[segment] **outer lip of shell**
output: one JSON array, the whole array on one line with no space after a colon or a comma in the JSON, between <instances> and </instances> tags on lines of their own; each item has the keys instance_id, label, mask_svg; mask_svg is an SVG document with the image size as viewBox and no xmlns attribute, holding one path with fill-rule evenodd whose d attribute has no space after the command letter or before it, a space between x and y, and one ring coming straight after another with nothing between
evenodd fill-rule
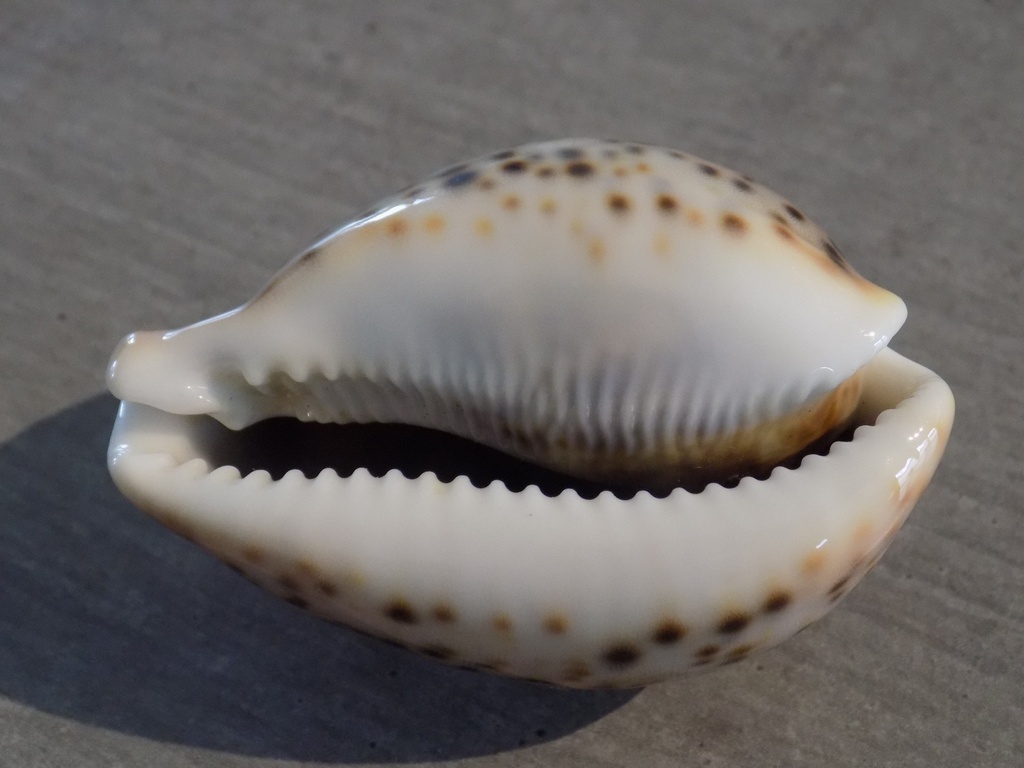
<instances>
[{"instance_id":1,"label":"outer lip of shell","mask_svg":"<svg viewBox=\"0 0 1024 768\"><path fill-rule=\"evenodd\" d=\"M834 445L827 456L808 456L797 470L777 468L767 480L744 479L732 490L713 485L698 495L679 490L660 500L642 492L626 501L607 493L586 501L571 490L551 499L532 487L514 494L498 482L479 490L463 477L445 485L429 474L410 480L395 471L378 480L362 470L342 479L329 469L313 480L292 471L276 482L260 470L242 478L233 467L210 468L201 453L203 417L176 416L145 406L123 403L111 440L107 462L117 486L137 505L273 591L318 614L454 663L576 687L637 686L740 659L752 651L777 644L825 613L878 559L926 486L941 457L953 418L953 397L941 378L887 349L870 362L854 440Z\"/></svg>"}]
</instances>

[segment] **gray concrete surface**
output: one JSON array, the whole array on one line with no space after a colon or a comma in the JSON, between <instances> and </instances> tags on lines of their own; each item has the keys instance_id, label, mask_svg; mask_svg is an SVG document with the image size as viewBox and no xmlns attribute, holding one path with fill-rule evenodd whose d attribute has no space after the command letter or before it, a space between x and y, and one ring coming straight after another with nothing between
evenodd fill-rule
<instances>
[{"instance_id":1,"label":"gray concrete surface","mask_svg":"<svg viewBox=\"0 0 1024 768\"><path fill-rule=\"evenodd\" d=\"M0 766L273 766L425 763L476 766L1020 766L1024 744L1024 278L1024 7L1018 2L846 2L430 3L104 0L3 0L0 11ZM434 168L505 145L565 135L620 136L683 148L746 172L795 199L830 231L862 272L906 298L911 318L893 346L945 375L958 397L957 423L941 471L885 559L832 615L775 651L706 676L629 693L572 693L447 669L308 617L274 600L137 512L111 488L102 460L114 403L103 389L103 367L116 341L127 330L180 325L237 305L317 233Z\"/></svg>"}]
</instances>

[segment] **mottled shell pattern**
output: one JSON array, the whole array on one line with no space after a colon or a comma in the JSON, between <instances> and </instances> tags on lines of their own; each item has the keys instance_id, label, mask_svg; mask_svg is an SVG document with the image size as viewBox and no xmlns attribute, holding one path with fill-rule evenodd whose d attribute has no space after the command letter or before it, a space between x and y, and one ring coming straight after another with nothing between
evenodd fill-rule
<instances>
[{"instance_id":1,"label":"mottled shell pattern","mask_svg":"<svg viewBox=\"0 0 1024 768\"><path fill-rule=\"evenodd\" d=\"M906 317L902 301L854 273L829 238L791 204L745 177L677 151L623 142L570 140L525 146L453 167L387 200L304 251L246 306L179 331L133 333L117 348L108 373L109 386L123 402L109 450L110 471L121 490L142 508L276 593L319 615L463 666L580 687L641 685L738 659L780 642L827 611L881 555L929 480L941 456L952 421L952 397L939 377L885 348ZM211 447L220 423L235 430L276 415L321 422L391 422L436 428L561 471L633 490L584 498L571 488L551 497L532 486L514 492L499 481L478 489L465 477L387 475L288 472L281 478L216 463ZM847 426L853 437L828 445Z\"/></svg>"}]
</instances>

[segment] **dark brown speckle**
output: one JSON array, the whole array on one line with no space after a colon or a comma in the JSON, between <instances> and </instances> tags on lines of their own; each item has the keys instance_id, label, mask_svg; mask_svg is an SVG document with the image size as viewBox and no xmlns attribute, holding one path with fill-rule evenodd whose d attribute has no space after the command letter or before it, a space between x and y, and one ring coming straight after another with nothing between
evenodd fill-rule
<instances>
[{"instance_id":1,"label":"dark brown speckle","mask_svg":"<svg viewBox=\"0 0 1024 768\"><path fill-rule=\"evenodd\" d=\"M680 621L673 619L665 619L657 625L653 634L653 641L658 644L663 645L668 645L676 643L683 639L687 633L687 628Z\"/></svg>"},{"instance_id":2,"label":"dark brown speckle","mask_svg":"<svg viewBox=\"0 0 1024 768\"><path fill-rule=\"evenodd\" d=\"M732 612L725 615L719 623L717 628L720 633L725 634L734 634L739 632L746 628L752 620L748 614L740 612Z\"/></svg>"},{"instance_id":3,"label":"dark brown speckle","mask_svg":"<svg viewBox=\"0 0 1024 768\"><path fill-rule=\"evenodd\" d=\"M789 216L798 221L805 221L806 217L802 212L791 204L786 204L784 207L785 211L789 214Z\"/></svg>"},{"instance_id":4,"label":"dark brown speckle","mask_svg":"<svg viewBox=\"0 0 1024 768\"><path fill-rule=\"evenodd\" d=\"M404 624L414 624L418 623L419 619L416 613L410 604L403 599L399 598L394 600L385 607L384 614L393 621Z\"/></svg>"},{"instance_id":5,"label":"dark brown speckle","mask_svg":"<svg viewBox=\"0 0 1024 768\"><path fill-rule=\"evenodd\" d=\"M613 667L622 668L630 666L636 663L642 655L642 651L634 645L629 643L621 643L613 646L606 650L602 656L605 663Z\"/></svg>"},{"instance_id":6,"label":"dark brown speckle","mask_svg":"<svg viewBox=\"0 0 1024 768\"><path fill-rule=\"evenodd\" d=\"M791 593L782 590L778 590L771 593L766 599L763 606L763 612L771 614L780 612L789 606L793 599Z\"/></svg>"},{"instance_id":7,"label":"dark brown speckle","mask_svg":"<svg viewBox=\"0 0 1024 768\"><path fill-rule=\"evenodd\" d=\"M509 160L501 165L501 170L506 173L511 174L518 174L523 172L527 169L528 165L524 160Z\"/></svg>"},{"instance_id":8,"label":"dark brown speckle","mask_svg":"<svg viewBox=\"0 0 1024 768\"><path fill-rule=\"evenodd\" d=\"M565 169L568 174L575 177L580 178L588 177L595 172L595 168L591 163L584 161L575 161L567 164Z\"/></svg>"},{"instance_id":9,"label":"dark brown speckle","mask_svg":"<svg viewBox=\"0 0 1024 768\"><path fill-rule=\"evenodd\" d=\"M699 170L704 174L710 177L718 177L720 173L719 169L709 164L705 163L702 163L698 165Z\"/></svg>"}]
</instances>

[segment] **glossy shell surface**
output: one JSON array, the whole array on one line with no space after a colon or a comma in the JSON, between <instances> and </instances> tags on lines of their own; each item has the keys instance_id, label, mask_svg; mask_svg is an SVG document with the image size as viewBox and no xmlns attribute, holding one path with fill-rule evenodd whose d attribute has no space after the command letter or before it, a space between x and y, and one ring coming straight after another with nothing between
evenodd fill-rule
<instances>
[{"instance_id":1,"label":"glossy shell surface","mask_svg":"<svg viewBox=\"0 0 1024 768\"><path fill-rule=\"evenodd\" d=\"M236 311L178 331L133 333L116 351L107 379L123 404L109 449L110 471L121 490L139 506L278 594L315 613L460 665L580 687L640 685L731 661L779 642L818 617L847 592L882 553L934 471L952 422L952 399L941 379L884 347L906 317L902 301L855 274L830 240L793 205L744 177L679 152L620 142L573 140L526 146L455 167L390 199L303 252L254 299ZM642 477L651 462L659 473L688 445L712 435L739 433L812 408L853 377L858 428L852 440L729 488L712 483L704 491L584 498L571 489L551 498L533 486L514 493L499 481L478 489L464 476L445 483L433 475L372 477L368 472L270 475L213 464L208 447L211 416L234 429L279 414L314 421L382 421L434 426L557 468L594 475Z\"/></svg>"}]
</instances>

